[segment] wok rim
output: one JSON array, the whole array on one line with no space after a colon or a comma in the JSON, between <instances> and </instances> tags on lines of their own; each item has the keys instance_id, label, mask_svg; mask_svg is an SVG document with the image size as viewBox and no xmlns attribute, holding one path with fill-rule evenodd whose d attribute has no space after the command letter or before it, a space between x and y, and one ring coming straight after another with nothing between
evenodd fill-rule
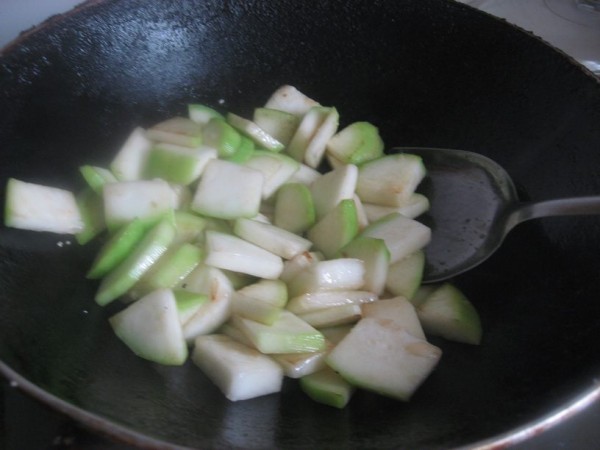
<instances>
[{"instance_id":1,"label":"wok rim","mask_svg":"<svg viewBox=\"0 0 600 450\"><path fill-rule=\"evenodd\" d=\"M119 442L140 448L153 449L177 449L184 450L193 448L167 442L147 435L77 406L60 398L25 378L0 359L0 373L8 380L9 386L19 389L31 397L72 419L91 430ZM591 386L580 392L577 396L555 408L550 412L539 418L528 422L512 430L478 441L454 448L454 450L465 450L469 449L488 450L506 448L528 440L553 428L582 413L596 402L600 402L600 379L594 378Z\"/></svg>"},{"instance_id":2,"label":"wok rim","mask_svg":"<svg viewBox=\"0 0 600 450\"><path fill-rule=\"evenodd\" d=\"M76 422L91 431L119 443L145 449L153 449L194 450L195 447L188 447L175 444L156 438L75 405L55 395L29 380L0 359L0 375L6 379L10 388L18 389L23 393ZM581 390L572 398L556 407L544 415L505 432L477 441L454 448L454 450L487 450L507 448L526 441L560 425L583 412L593 405L600 402L600 378L593 378L590 385ZM17 36L0 48L0 57L6 57L26 39L82 11L108 2L108 0L84 0L63 13L55 14L23 31ZM457 0L451 0L456 4L475 10L480 14L501 22L517 31L525 34L551 48L569 61L573 68L580 71L600 84L600 76L568 54L534 33L497 16Z\"/></svg>"}]
</instances>

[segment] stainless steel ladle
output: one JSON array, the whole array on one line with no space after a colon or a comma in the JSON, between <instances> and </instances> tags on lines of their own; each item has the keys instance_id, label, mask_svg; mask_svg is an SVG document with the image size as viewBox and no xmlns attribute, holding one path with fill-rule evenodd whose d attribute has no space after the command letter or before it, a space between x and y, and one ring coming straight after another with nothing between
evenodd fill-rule
<instances>
[{"instance_id":1,"label":"stainless steel ladle","mask_svg":"<svg viewBox=\"0 0 600 450\"><path fill-rule=\"evenodd\" d=\"M422 184L423 193L430 199L431 207L424 219L432 229L432 241L425 249L427 260L423 282L438 282L458 275L482 263L499 248L507 234L517 225L527 220L551 216L584 215L600 215L600 196L569 198L536 202L520 202L511 178L503 168L489 158L476 153L460 150L410 147L394 149L403 152L421 155L429 174Z\"/></svg>"}]
</instances>

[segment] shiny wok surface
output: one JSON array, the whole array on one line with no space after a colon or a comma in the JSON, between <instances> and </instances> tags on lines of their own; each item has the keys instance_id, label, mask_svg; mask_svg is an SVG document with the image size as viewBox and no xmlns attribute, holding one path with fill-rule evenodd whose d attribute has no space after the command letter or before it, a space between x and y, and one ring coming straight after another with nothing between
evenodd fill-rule
<instances>
[{"instance_id":1,"label":"shiny wok surface","mask_svg":"<svg viewBox=\"0 0 600 450\"><path fill-rule=\"evenodd\" d=\"M338 106L344 124L365 119L378 125L387 145L460 148L483 153L501 163L513 177L524 200L592 194L600 192L600 87L597 80L541 41L498 20L460 4L443 0L399 1L231 2L91 2L71 15L51 21L4 51L0 61L0 193L3 197L8 176L75 190L83 186L76 169L83 163L106 165L134 125L147 125L185 111L187 102L198 101L246 115L281 84L290 83L326 104ZM0 228L0 356L2 373L19 380L24 389L90 426L125 441L153 447L163 442L198 448L448 448L491 439L532 422L596 388L600 370L599 350L600 222L597 218L564 218L523 225L513 232L500 252L480 268L455 280L479 308L485 331L483 343L477 348L435 340L445 353L438 368L407 405L359 391L347 409L338 411L310 402L290 379L281 394L230 404L193 365L168 369L135 358L112 334L106 319L117 306L101 310L93 301L96 285L83 279L97 245L80 248L68 238Z\"/></svg>"}]
</instances>

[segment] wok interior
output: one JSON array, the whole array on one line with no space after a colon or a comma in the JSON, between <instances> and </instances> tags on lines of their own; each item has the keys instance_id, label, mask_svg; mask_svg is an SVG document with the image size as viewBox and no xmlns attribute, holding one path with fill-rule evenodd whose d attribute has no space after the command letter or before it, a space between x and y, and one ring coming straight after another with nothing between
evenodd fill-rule
<instances>
[{"instance_id":1,"label":"wok interior","mask_svg":"<svg viewBox=\"0 0 600 450\"><path fill-rule=\"evenodd\" d=\"M0 62L0 91L3 105L0 122L0 193L3 197L8 176L76 190L83 185L76 169L84 163L106 165L132 128L183 113L191 100L246 115L281 84L292 84L324 104L338 107L343 125L361 119L378 125L387 146L421 146L455 148L480 152L498 161L513 177L523 198L537 199L599 193L600 93L599 83L567 59L528 34L461 4L440 0L389 2L336 1L320 2L209 2L94 2L79 11L41 29L6 51ZM434 340L445 351L440 365L407 405L366 392L358 392L346 409L339 411L309 401L291 379L285 383L283 393L232 404L191 364L178 368L158 367L135 357L113 335L106 321L114 307L102 309L92 302L96 285L83 278L98 244L81 248L64 237L0 228L0 359L27 379L61 399L124 427L160 440L196 447L306 448L311 447L446 448L487 439L537 418L589 388L600 372L597 355L600 277L600 220L593 218L554 219L520 225L491 260L455 281L478 307L484 327L483 344L475 347Z\"/></svg>"}]
</instances>

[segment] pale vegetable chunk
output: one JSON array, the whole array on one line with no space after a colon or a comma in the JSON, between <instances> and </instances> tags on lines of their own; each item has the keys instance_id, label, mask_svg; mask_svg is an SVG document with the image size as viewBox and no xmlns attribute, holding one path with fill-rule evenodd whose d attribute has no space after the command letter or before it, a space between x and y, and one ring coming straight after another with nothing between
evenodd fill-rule
<instances>
[{"instance_id":1,"label":"pale vegetable chunk","mask_svg":"<svg viewBox=\"0 0 600 450\"><path fill-rule=\"evenodd\" d=\"M274 224L293 233L301 234L312 226L316 220L316 214L313 199L310 190L306 185L299 183L289 183L280 187L276 194L274 212Z\"/></svg>"},{"instance_id":2,"label":"pale vegetable chunk","mask_svg":"<svg viewBox=\"0 0 600 450\"><path fill-rule=\"evenodd\" d=\"M289 144L286 151L291 157L298 161L306 163L310 167L314 169L317 166L307 163L306 158L307 152L313 141L320 145L321 141L320 129L325 123L328 117L331 117L331 108L318 106L312 108L305 114ZM323 151L326 144L326 140L323 144ZM315 142L315 138L318 138Z\"/></svg>"},{"instance_id":3,"label":"pale vegetable chunk","mask_svg":"<svg viewBox=\"0 0 600 450\"><path fill-rule=\"evenodd\" d=\"M420 157L410 154L399 153L385 156L365 163L360 166L356 191L363 202L389 206L398 206L403 204L413 193L426 174L426 170Z\"/></svg>"},{"instance_id":4,"label":"pale vegetable chunk","mask_svg":"<svg viewBox=\"0 0 600 450\"><path fill-rule=\"evenodd\" d=\"M224 219L233 219L241 217L253 217L258 214L260 205L264 181L264 176L260 171L230 162L216 159L210 161L205 168L192 202L191 208L195 211L206 216Z\"/></svg>"},{"instance_id":5,"label":"pale vegetable chunk","mask_svg":"<svg viewBox=\"0 0 600 450\"><path fill-rule=\"evenodd\" d=\"M423 248L431 241L431 229L417 221L405 217L398 213L394 213L373 223L363 230L360 236L382 239L385 243L390 253L390 263L394 263Z\"/></svg>"},{"instance_id":6,"label":"pale vegetable chunk","mask_svg":"<svg viewBox=\"0 0 600 450\"><path fill-rule=\"evenodd\" d=\"M322 176L324 176L316 170L306 165L307 164L300 163L298 170L295 172L289 180L289 182L300 183L309 186Z\"/></svg>"},{"instance_id":7,"label":"pale vegetable chunk","mask_svg":"<svg viewBox=\"0 0 600 450\"><path fill-rule=\"evenodd\" d=\"M299 169L299 163L288 156L267 151L261 150L255 150L249 158L243 165L259 171L264 175L264 180L262 194L262 199L268 199L272 197L279 188L290 179L293 174Z\"/></svg>"},{"instance_id":8,"label":"pale vegetable chunk","mask_svg":"<svg viewBox=\"0 0 600 450\"><path fill-rule=\"evenodd\" d=\"M167 289L156 291L140 299L109 319L111 325L116 335L137 355L148 360L167 365L182 365L188 357L188 348L184 340L175 297L172 291Z\"/></svg>"},{"instance_id":9,"label":"pale vegetable chunk","mask_svg":"<svg viewBox=\"0 0 600 450\"><path fill-rule=\"evenodd\" d=\"M335 108L329 108L324 119L308 144L304 152L304 161L309 167L318 168L325 154L327 144L331 138L336 133L339 123L339 114Z\"/></svg>"},{"instance_id":10,"label":"pale vegetable chunk","mask_svg":"<svg viewBox=\"0 0 600 450\"><path fill-rule=\"evenodd\" d=\"M291 298L286 307L288 310L296 314L303 314L327 308L346 305L367 303L377 301L378 295L372 292L356 290L337 290L333 291L310 292Z\"/></svg>"},{"instance_id":11,"label":"pale vegetable chunk","mask_svg":"<svg viewBox=\"0 0 600 450\"><path fill-rule=\"evenodd\" d=\"M349 125L330 139L327 145L327 152L340 162L346 164L360 164L383 156L384 144L377 128L369 122L356 122Z\"/></svg>"},{"instance_id":12,"label":"pale vegetable chunk","mask_svg":"<svg viewBox=\"0 0 600 450\"><path fill-rule=\"evenodd\" d=\"M277 354L272 354L273 359L279 363L282 367L286 376L295 379L300 378L326 368L325 359L328 353L328 349L323 351L303 353Z\"/></svg>"},{"instance_id":13,"label":"pale vegetable chunk","mask_svg":"<svg viewBox=\"0 0 600 450\"><path fill-rule=\"evenodd\" d=\"M132 251L122 262L109 272L107 276L102 280L95 297L96 302L102 306L108 304L129 291L165 252L175 237L175 229L173 224L168 220L164 219L157 224L148 232L144 236L140 242L136 244Z\"/></svg>"},{"instance_id":14,"label":"pale vegetable chunk","mask_svg":"<svg viewBox=\"0 0 600 450\"><path fill-rule=\"evenodd\" d=\"M410 300L414 297L421 284L423 274L425 265L425 253L421 250L413 253L389 266L387 277L385 281L385 288L391 293L397 296L403 296Z\"/></svg>"},{"instance_id":15,"label":"pale vegetable chunk","mask_svg":"<svg viewBox=\"0 0 600 450\"><path fill-rule=\"evenodd\" d=\"M265 302L277 307L283 308L286 304L288 300L287 286L281 279L273 280L262 279L257 282L245 286L238 290L239 293Z\"/></svg>"},{"instance_id":16,"label":"pale vegetable chunk","mask_svg":"<svg viewBox=\"0 0 600 450\"><path fill-rule=\"evenodd\" d=\"M123 181L130 181L142 179L147 159L147 154L152 145L152 141L146 137L145 129L138 127L133 130L124 143L111 163L110 168L118 180Z\"/></svg>"},{"instance_id":17,"label":"pale vegetable chunk","mask_svg":"<svg viewBox=\"0 0 600 450\"><path fill-rule=\"evenodd\" d=\"M197 180L200 176L209 161L217 157L217 152L214 148L204 147L190 148L177 145L161 143L152 147L149 151L145 172L146 178L160 178L166 181L183 185L188 185Z\"/></svg>"},{"instance_id":18,"label":"pale vegetable chunk","mask_svg":"<svg viewBox=\"0 0 600 450\"><path fill-rule=\"evenodd\" d=\"M368 317L393 320L405 329L410 334L421 339L426 339L423 329L421 325L414 306L405 298L400 296L388 299L385 299L370 303L366 303L362 305L362 313L363 317Z\"/></svg>"},{"instance_id":19,"label":"pale vegetable chunk","mask_svg":"<svg viewBox=\"0 0 600 450\"><path fill-rule=\"evenodd\" d=\"M228 113L226 118L227 122L244 135L249 138L252 139L255 144L270 151L275 152L283 150L285 146L275 138L252 121L232 113Z\"/></svg>"},{"instance_id":20,"label":"pale vegetable chunk","mask_svg":"<svg viewBox=\"0 0 600 450\"><path fill-rule=\"evenodd\" d=\"M187 342L193 341L197 336L214 332L229 319L231 312L231 300L233 292L233 288L230 281L221 270L201 264L182 282L180 287L187 291L207 295L209 301L200 307L196 313L190 318L186 322L183 328L184 336Z\"/></svg>"},{"instance_id":21,"label":"pale vegetable chunk","mask_svg":"<svg viewBox=\"0 0 600 450\"><path fill-rule=\"evenodd\" d=\"M300 254L291 259L284 262L284 268L280 276L280 278L283 282L288 283L305 268L323 259L322 254L318 252L306 252L301 254Z\"/></svg>"},{"instance_id":22,"label":"pale vegetable chunk","mask_svg":"<svg viewBox=\"0 0 600 450\"><path fill-rule=\"evenodd\" d=\"M324 350L326 346L325 340L322 334L310 325L289 311L283 310L277 320L272 325L267 325L235 315L232 318L234 325L246 335L257 349L266 354L297 353L315 352Z\"/></svg>"},{"instance_id":23,"label":"pale vegetable chunk","mask_svg":"<svg viewBox=\"0 0 600 450\"><path fill-rule=\"evenodd\" d=\"M146 135L152 140L164 143L174 144L180 146L194 148L202 145L202 125L199 124L186 117L179 116L168 119L153 126L147 130Z\"/></svg>"},{"instance_id":24,"label":"pale vegetable chunk","mask_svg":"<svg viewBox=\"0 0 600 450\"><path fill-rule=\"evenodd\" d=\"M365 264L365 280L364 289L373 292L378 295L382 294L388 274L389 263L390 259L390 253L384 241L381 239L360 236L354 239L339 251L343 257L355 258L363 260Z\"/></svg>"},{"instance_id":25,"label":"pale vegetable chunk","mask_svg":"<svg viewBox=\"0 0 600 450\"><path fill-rule=\"evenodd\" d=\"M171 244L167 250L152 266L132 288L129 293L134 298L139 297L156 290L163 288L174 288L200 264L204 257L204 250L197 246L189 243L185 243L180 245L175 245Z\"/></svg>"},{"instance_id":26,"label":"pale vegetable chunk","mask_svg":"<svg viewBox=\"0 0 600 450\"><path fill-rule=\"evenodd\" d=\"M275 91L265 104L265 108L273 109L282 111L299 116L302 116L308 112L312 107L319 106L318 102L310 98L291 85L284 85Z\"/></svg>"},{"instance_id":27,"label":"pale vegetable chunk","mask_svg":"<svg viewBox=\"0 0 600 450\"><path fill-rule=\"evenodd\" d=\"M428 198L419 193L414 193L407 198L407 199L397 206L384 206L367 203L363 203L363 206L368 219L371 222L378 220L392 213L399 213L406 217L414 219L429 210L430 206Z\"/></svg>"},{"instance_id":28,"label":"pale vegetable chunk","mask_svg":"<svg viewBox=\"0 0 600 450\"><path fill-rule=\"evenodd\" d=\"M254 220L241 218L236 221L234 227L234 232L237 236L285 259L290 259L309 250L312 246L312 242L291 232L270 224L261 222Z\"/></svg>"},{"instance_id":29,"label":"pale vegetable chunk","mask_svg":"<svg viewBox=\"0 0 600 450\"><path fill-rule=\"evenodd\" d=\"M266 279L277 279L283 270L283 260L278 256L238 237L215 231L206 231L206 240L207 254L205 264L222 269L243 273Z\"/></svg>"},{"instance_id":30,"label":"pale vegetable chunk","mask_svg":"<svg viewBox=\"0 0 600 450\"><path fill-rule=\"evenodd\" d=\"M306 313L299 316L300 318L316 328L342 325L358 321L362 316L362 311L360 305L356 304L345 304L347 305L335 306Z\"/></svg>"},{"instance_id":31,"label":"pale vegetable chunk","mask_svg":"<svg viewBox=\"0 0 600 450\"><path fill-rule=\"evenodd\" d=\"M105 168L96 166L88 165L84 165L79 168L80 172L88 185L93 191L99 195L103 194L102 193L103 187L106 183L114 182L118 181L114 175L111 171Z\"/></svg>"},{"instance_id":32,"label":"pale vegetable chunk","mask_svg":"<svg viewBox=\"0 0 600 450\"><path fill-rule=\"evenodd\" d=\"M192 360L203 372L223 393L230 401L239 401L279 392L283 381L283 372L281 367L269 357L224 335L199 336L195 341L195 346L192 356Z\"/></svg>"},{"instance_id":33,"label":"pale vegetable chunk","mask_svg":"<svg viewBox=\"0 0 600 450\"><path fill-rule=\"evenodd\" d=\"M232 313L251 320L267 325L273 324L281 315L282 308L252 297L247 296L238 292L234 292L232 296Z\"/></svg>"},{"instance_id":34,"label":"pale vegetable chunk","mask_svg":"<svg viewBox=\"0 0 600 450\"><path fill-rule=\"evenodd\" d=\"M104 186L104 214L107 226L111 231L135 219L152 220L159 218L166 213L174 211L176 203L176 195L168 183L160 179L150 180L126 181L114 183L109 183Z\"/></svg>"},{"instance_id":35,"label":"pale vegetable chunk","mask_svg":"<svg viewBox=\"0 0 600 450\"><path fill-rule=\"evenodd\" d=\"M253 121L262 129L284 145L288 145L300 122L299 117L293 114L284 111L267 108L255 108L253 116Z\"/></svg>"},{"instance_id":36,"label":"pale vegetable chunk","mask_svg":"<svg viewBox=\"0 0 600 450\"><path fill-rule=\"evenodd\" d=\"M195 122L204 126L212 119L219 119L224 120L224 116L214 109L208 106L201 104L188 104L188 115L190 119Z\"/></svg>"},{"instance_id":37,"label":"pale vegetable chunk","mask_svg":"<svg viewBox=\"0 0 600 450\"><path fill-rule=\"evenodd\" d=\"M300 378L300 385L303 391L314 401L338 408L344 408L351 398L355 388L342 377L329 367L314 373Z\"/></svg>"},{"instance_id":38,"label":"pale vegetable chunk","mask_svg":"<svg viewBox=\"0 0 600 450\"><path fill-rule=\"evenodd\" d=\"M312 241L316 249L320 251L328 258L333 258L337 256L339 251L355 237L359 231L358 216L355 202L351 199L343 200L330 211L312 227L308 230L307 235L308 239Z\"/></svg>"},{"instance_id":39,"label":"pale vegetable chunk","mask_svg":"<svg viewBox=\"0 0 600 450\"><path fill-rule=\"evenodd\" d=\"M363 260L351 258L339 258L335 259L317 262L308 266L299 272L288 284L288 292L291 297L298 296L308 292L360 289L364 284L364 279L365 269Z\"/></svg>"},{"instance_id":40,"label":"pale vegetable chunk","mask_svg":"<svg viewBox=\"0 0 600 450\"><path fill-rule=\"evenodd\" d=\"M209 301L208 295L188 291L181 289L173 289L173 293L175 297L180 322L182 326L197 313L199 309Z\"/></svg>"},{"instance_id":41,"label":"pale vegetable chunk","mask_svg":"<svg viewBox=\"0 0 600 450\"><path fill-rule=\"evenodd\" d=\"M352 384L399 400L408 401L412 395L438 363L442 353L439 348L410 334L401 326L392 320L371 318L364 318L359 321L348 335L332 350L327 359L327 363L344 378Z\"/></svg>"},{"instance_id":42,"label":"pale vegetable chunk","mask_svg":"<svg viewBox=\"0 0 600 450\"><path fill-rule=\"evenodd\" d=\"M310 189L314 202L317 218L320 219L337 206L342 200L351 199L353 198L357 184L358 170L357 166L350 164L342 166L327 173L322 176L313 183Z\"/></svg>"},{"instance_id":43,"label":"pale vegetable chunk","mask_svg":"<svg viewBox=\"0 0 600 450\"><path fill-rule=\"evenodd\" d=\"M475 345L480 344L482 336L481 320L478 313L472 304L461 291L451 284L445 283L429 294L426 298L417 308L417 312L425 332L434 335L453 341Z\"/></svg>"},{"instance_id":44,"label":"pale vegetable chunk","mask_svg":"<svg viewBox=\"0 0 600 450\"><path fill-rule=\"evenodd\" d=\"M137 219L128 223L122 227L116 232L104 243L93 262L91 267L87 274L87 278L94 279L102 278L124 260L132 251L144 236L147 227L141 220Z\"/></svg>"},{"instance_id":45,"label":"pale vegetable chunk","mask_svg":"<svg viewBox=\"0 0 600 450\"><path fill-rule=\"evenodd\" d=\"M75 196L71 191L25 182L12 178L8 182L7 187L5 211L5 226L35 231L44 231L63 234L75 234L83 230L84 225Z\"/></svg>"}]
</instances>

